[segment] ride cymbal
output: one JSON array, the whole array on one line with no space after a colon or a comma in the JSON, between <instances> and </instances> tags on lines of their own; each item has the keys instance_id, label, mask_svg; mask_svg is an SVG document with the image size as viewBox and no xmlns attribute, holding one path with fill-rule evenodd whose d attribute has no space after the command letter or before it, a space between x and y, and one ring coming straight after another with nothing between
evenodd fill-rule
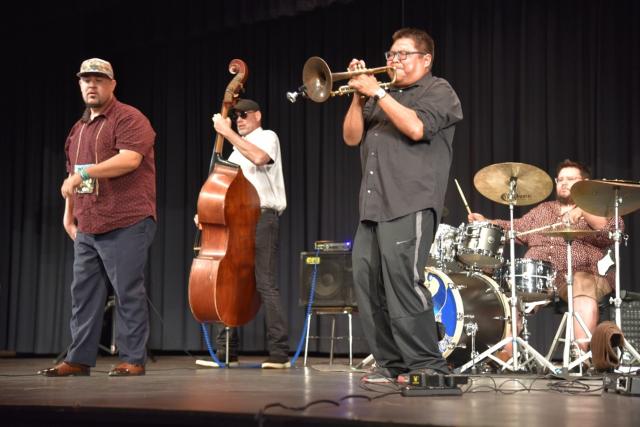
<instances>
[{"instance_id":1,"label":"ride cymbal","mask_svg":"<svg viewBox=\"0 0 640 427\"><path fill-rule=\"evenodd\" d=\"M616 190L620 201L618 212L620 216L625 215L634 211L640 209L640 183L632 181L618 180L583 180L575 183L571 189L571 197L578 207L591 214L603 217L612 217L615 213L615 204Z\"/></svg>"},{"instance_id":2,"label":"ride cymbal","mask_svg":"<svg viewBox=\"0 0 640 427\"><path fill-rule=\"evenodd\" d=\"M603 232L598 230L574 229L566 228L564 229L555 229L546 231L542 231L540 234L550 237L560 237L567 241L569 240L573 240L584 237L600 233Z\"/></svg>"},{"instance_id":3,"label":"ride cymbal","mask_svg":"<svg viewBox=\"0 0 640 427\"><path fill-rule=\"evenodd\" d=\"M547 173L536 167L528 164L511 162L490 165L485 167L476 173L474 177L474 186L482 195L495 202L506 205L510 205L509 194L513 181L515 196L512 203L515 205L523 206L537 203L547 198L551 192L553 187L553 182Z\"/></svg>"}]
</instances>

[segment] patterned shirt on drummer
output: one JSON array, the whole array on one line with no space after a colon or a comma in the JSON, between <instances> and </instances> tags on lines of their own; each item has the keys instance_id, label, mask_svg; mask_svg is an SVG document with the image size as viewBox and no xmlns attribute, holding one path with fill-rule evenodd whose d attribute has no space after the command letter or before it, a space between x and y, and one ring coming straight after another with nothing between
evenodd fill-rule
<instances>
[{"instance_id":1,"label":"patterned shirt on drummer","mask_svg":"<svg viewBox=\"0 0 640 427\"><path fill-rule=\"evenodd\" d=\"M597 263L603 256L609 246L613 244L613 240L609 238L609 232L615 230L615 218L611 218L601 232L574 240L571 247L573 273L580 271L599 276L597 267ZM546 236L541 231L517 237L517 241L526 244L528 248L525 258L547 261L551 263L557 272L556 280L564 282L567 272L567 257L566 244L563 238ZM563 205L557 201L547 201L533 208L522 217L514 220L514 228L516 232L523 232L563 221L561 210ZM571 228L577 230L593 230L582 217L577 224L573 224ZM611 269L604 277L613 291L615 270ZM493 220L492 222L506 230L510 227L508 220ZM623 218L619 218L619 227L624 230Z\"/></svg>"}]
</instances>

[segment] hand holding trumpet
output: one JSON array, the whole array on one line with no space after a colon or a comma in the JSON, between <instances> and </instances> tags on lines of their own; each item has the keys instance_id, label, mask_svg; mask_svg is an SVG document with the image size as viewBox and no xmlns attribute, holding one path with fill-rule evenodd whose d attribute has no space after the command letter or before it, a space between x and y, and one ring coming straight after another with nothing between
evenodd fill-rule
<instances>
[{"instance_id":1,"label":"hand holding trumpet","mask_svg":"<svg viewBox=\"0 0 640 427\"><path fill-rule=\"evenodd\" d=\"M356 91L360 94L369 97L374 96L376 91L380 88L379 82L378 81L373 74L358 74L351 76L348 82L348 86ZM366 69L366 63L362 60L360 60L353 58L348 67L349 72L364 70Z\"/></svg>"}]
</instances>

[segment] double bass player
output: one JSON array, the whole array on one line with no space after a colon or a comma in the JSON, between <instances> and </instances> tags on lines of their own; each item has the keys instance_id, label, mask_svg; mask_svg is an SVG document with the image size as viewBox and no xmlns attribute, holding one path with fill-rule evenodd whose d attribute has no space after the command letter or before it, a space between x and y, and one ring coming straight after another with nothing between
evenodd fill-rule
<instances>
[{"instance_id":1,"label":"double bass player","mask_svg":"<svg viewBox=\"0 0 640 427\"><path fill-rule=\"evenodd\" d=\"M279 285L276 281L276 272L279 242L279 217L285 209L287 204L282 168L282 163L279 140L276 133L261 127L262 113L257 102L249 99L241 99L234 106L226 118L219 114L214 114L213 121L215 130L234 146L228 161L239 165L244 175L257 191L260 201L260 213L255 233L255 270L256 288L264 305L269 357L261 364L262 368L280 369L291 367L288 355L289 349L287 328L280 299ZM229 329L229 350L228 359L225 353L226 343L226 331L221 327L216 338L217 348L216 356L222 362L228 360L230 366L236 366L238 362L238 329L234 327ZM232 128L232 119L236 122L237 132Z\"/></svg>"}]
</instances>

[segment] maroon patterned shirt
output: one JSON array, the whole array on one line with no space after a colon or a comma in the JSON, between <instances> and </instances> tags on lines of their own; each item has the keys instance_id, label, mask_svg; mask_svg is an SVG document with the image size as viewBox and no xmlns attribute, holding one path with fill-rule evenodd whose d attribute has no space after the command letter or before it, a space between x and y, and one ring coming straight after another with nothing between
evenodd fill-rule
<instances>
[{"instance_id":1,"label":"maroon patterned shirt","mask_svg":"<svg viewBox=\"0 0 640 427\"><path fill-rule=\"evenodd\" d=\"M615 218L611 218L607 224L600 233L574 240L572 244L572 265L574 273L578 271L598 275L597 263L604 255L608 247L613 244L613 240L609 238L609 231L615 230ZM524 258L540 260L551 262L557 273L556 280L564 283L567 271L567 255L566 244L563 238L544 236L541 231L518 237L517 241L529 246ZM514 228L517 233L557 223L562 221L561 209L563 205L557 201L548 201L536 206L519 219L514 219ZM582 217L577 224L572 225L572 229L583 230L593 230ZM608 274L604 277L613 291L615 270L611 269ZM509 221L502 220L491 221L506 230L510 228ZM625 225L619 217L619 225L622 231Z\"/></svg>"},{"instance_id":2,"label":"maroon patterned shirt","mask_svg":"<svg viewBox=\"0 0 640 427\"><path fill-rule=\"evenodd\" d=\"M66 165L68 173L73 173L75 164L97 164L118 154L120 149L130 150L142 154L143 158L138 168L131 172L118 177L97 179L92 193L86 194L74 193L73 212L78 224L78 230L85 233L99 234L132 225L147 217L156 218L156 188L154 147L155 133L148 120L137 108L119 102L115 97L100 115L91 120L88 108L83 116L72 128L65 143Z\"/></svg>"}]
</instances>

